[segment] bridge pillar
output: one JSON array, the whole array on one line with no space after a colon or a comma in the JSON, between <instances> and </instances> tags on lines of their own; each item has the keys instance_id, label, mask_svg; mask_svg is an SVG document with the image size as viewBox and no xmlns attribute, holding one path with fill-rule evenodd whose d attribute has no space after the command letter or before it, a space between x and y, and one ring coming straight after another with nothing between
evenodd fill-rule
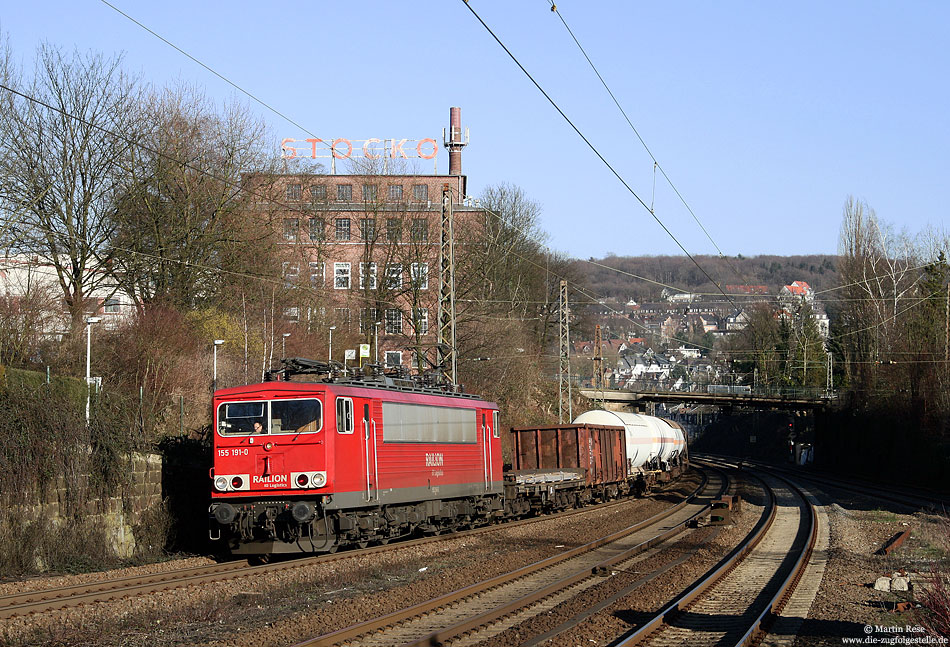
<instances>
[{"instance_id":1,"label":"bridge pillar","mask_svg":"<svg viewBox=\"0 0 950 647\"><path fill-rule=\"evenodd\" d=\"M636 413L644 413L645 408L645 404L641 402L624 402L604 401L602 404L604 409L608 411Z\"/></svg>"}]
</instances>

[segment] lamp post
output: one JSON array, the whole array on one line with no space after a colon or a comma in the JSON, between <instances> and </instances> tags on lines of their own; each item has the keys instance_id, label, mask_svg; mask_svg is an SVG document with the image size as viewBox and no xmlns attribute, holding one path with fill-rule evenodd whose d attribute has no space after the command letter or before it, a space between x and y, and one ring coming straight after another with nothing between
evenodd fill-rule
<instances>
[{"instance_id":1,"label":"lamp post","mask_svg":"<svg viewBox=\"0 0 950 647\"><path fill-rule=\"evenodd\" d=\"M225 340L219 339L214 339L213 342L213 376L212 391L216 391L217 361L217 348L225 342Z\"/></svg>"},{"instance_id":2,"label":"lamp post","mask_svg":"<svg viewBox=\"0 0 950 647\"><path fill-rule=\"evenodd\" d=\"M286 339L292 334L288 332L282 334L282 359L287 357L286 356L286 351L285 349Z\"/></svg>"},{"instance_id":3,"label":"lamp post","mask_svg":"<svg viewBox=\"0 0 950 647\"><path fill-rule=\"evenodd\" d=\"M374 360L375 364L379 365L379 357L378 350L379 352L378 343L378 329L382 322L377 320L374 324L374 337L375 355Z\"/></svg>"},{"instance_id":4,"label":"lamp post","mask_svg":"<svg viewBox=\"0 0 950 647\"><path fill-rule=\"evenodd\" d=\"M336 327L335 325L329 327L329 333L328 356L328 362L332 362L332 334Z\"/></svg>"},{"instance_id":5,"label":"lamp post","mask_svg":"<svg viewBox=\"0 0 950 647\"><path fill-rule=\"evenodd\" d=\"M88 426L90 418L90 404L91 370L91 328L92 324L101 322L103 318L96 316L89 316L85 320L87 331L86 375L87 395L86 401L85 414L86 425Z\"/></svg>"}]
</instances>

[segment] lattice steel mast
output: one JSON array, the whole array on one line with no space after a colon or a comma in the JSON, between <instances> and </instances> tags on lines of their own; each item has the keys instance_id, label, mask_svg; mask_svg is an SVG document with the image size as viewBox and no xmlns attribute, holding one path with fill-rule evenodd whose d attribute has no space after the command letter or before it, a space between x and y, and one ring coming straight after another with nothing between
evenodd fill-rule
<instances>
[{"instance_id":1,"label":"lattice steel mast","mask_svg":"<svg viewBox=\"0 0 950 647\"><path fill-rule=\"evenodd\" d=\"M559 381L559 401L558 405L559 423L564 424L565 395L569 422L573 419L572 410L572 400L570 370L570 357L569 312L567 286L567 281L561 279L559 293L559 369L558 373Z\"/></svg>"},{"instance_id":2,"label":"lattice steel mast","mask_svg":"<svg viewBox=\"0 0 950 647\"><path fill-rule=\"evenodd\" d=\"M448 377L453 385L457 385L457 360L455 324L456 320L454 270L454 244L452 192L449 184L443 184L442 207L440 234L439 278L438 341L438 361L443 370L448 367Z\"/></svg>"}]
</instances>

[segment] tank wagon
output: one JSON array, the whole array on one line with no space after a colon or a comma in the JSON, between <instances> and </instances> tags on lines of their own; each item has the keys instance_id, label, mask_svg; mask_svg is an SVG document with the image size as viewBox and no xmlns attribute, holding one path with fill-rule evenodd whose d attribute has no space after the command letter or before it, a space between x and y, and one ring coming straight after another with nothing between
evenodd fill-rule
<instances>
[{"instance_id":1,"label":"tank wagon","mask_svg":"<svg viewBox=\"0 0 950 647\"><path fill-rule=\"evenodd\" d=\"M434 534L542 512L548 512L642 491L661 476L677 472L685 459L682 431L671 423L646 416L619 419L609 412L587 412L569 426L510 430L515 464L503 466L498 407L494 403L441 386L392 375L342 376L333 365L301 359L287 359L273 381L219 390L214 395L213 465L211 471L210 537L238 555L332 552L343 546L364 546L414 534ZM288 381L297 374L323 374L318 381Z\"/></svg>"}]
</instances>

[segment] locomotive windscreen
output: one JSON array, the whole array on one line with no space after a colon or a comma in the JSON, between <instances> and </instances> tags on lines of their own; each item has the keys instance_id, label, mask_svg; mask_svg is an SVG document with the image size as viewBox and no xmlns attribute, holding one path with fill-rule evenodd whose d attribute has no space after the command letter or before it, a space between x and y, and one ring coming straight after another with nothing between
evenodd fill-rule
<instances>
[{"instance_id":1,"label":"locomotive windscreen","mask_svg":"<svg viewBox=\"0 0 950 647\"><path fill-rule=\"evenodd\" d=\"M218 422L220 433L227 435L254 434L254 423L259 421L263 433L312 433L322 430L322 405L319 399L296 399L265 401L223 403L218 410Z\"/></svg>"}]
</instances>

